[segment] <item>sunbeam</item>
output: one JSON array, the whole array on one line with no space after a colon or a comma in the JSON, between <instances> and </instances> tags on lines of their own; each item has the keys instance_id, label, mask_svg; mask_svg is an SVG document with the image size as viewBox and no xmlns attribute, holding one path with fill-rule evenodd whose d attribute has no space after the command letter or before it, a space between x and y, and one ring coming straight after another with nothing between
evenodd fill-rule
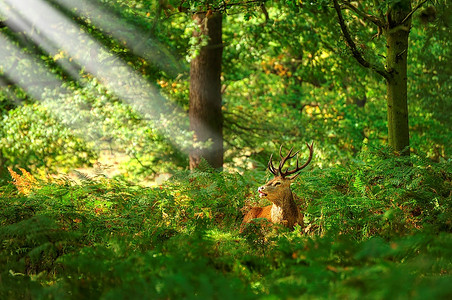
<instances>
[{"instance_id":1,"label":"sunbeam","mask_svg":"<svg viewBox=\"0 0 452 300\"><path fill-rule=\"evenodd\" d=\"M19 32L45 52L52 56L54 61L82 86L87 81L80 77L89 72L112 94L139 114L143 120L150 120L147 125L161 135L175 148L188 155L193 148L202 148L207 145L203 141L194 142L192 134L183 124L188 124L188 114L181 108L161 95L157 87L148 81L112 51L100 43L66 14L44 0L26 0L20 1L4 0L0 4L0 15L6 16L6 23L15 33ZM55 2L89 20L104 32L112 35L120 41L125 43L130 50L156 65L168 74L184 73L183 67L167 49L135 26L120 20L104 6L105 11L85 0L74 3L64 0L60 0ZM31 62L22 70L16 70L7 66L8 58L0 63L5 75L46 106L46 108L67 126L75 129L96 127L98 125L91 125L89 117L81 118L77 107L61 101L55 94L51 95L45 90L59 90L65 83L50 73L42 62L38 63L36 59L24 56L16 47L11 53L4 53L4 57L9 57L10 61L16 58ZM34 81L42 81L36 89L24 80L30 74L36 74ZM85 140L94 141L99 138L98 134L94 136L84 135ZM216 135L208 126L204 125L204 131L209 133L212 138ZM1 42L14 49L13 44L2 37ZM143 41L151 41L151 45L142 46ZM73 93L74 91L62 89L62 93ZM43 78L51 78L43 82Z\"/></svg>"},{"instance_id":2,"label":"sunbeam","mask_svg":"<svg viewBox=\"0 0 452 300\"><path fill-rule=\"evenodd\" d=\"M87 0L71 1L73 0L55 0L58 4L63 6L70 11L76 11L78 15L88 18L94 24L104 32L125 43L130 50L155 65L161 70L174 77L184 71L184 65L173 55L169 51L166 46L153 37L152 29L146 33L138 27L123 20L117 15L113 13L100 3L93 4L93 1Z\"/></svg>"},{"instance_id":3,"label":"sunbeam","mask_svg":"<svg viewBox=\"0 0 452 300\"><path fill-rule=\"evenodd\" d=\"M20 86L33 97L40 100L46 88L53 88L61 86L62 82L49 72L44 64L39 59L34 59L29 55L24 53L7 38L4 35L0 34L0 56L2 56L1 67L9 80ZM30 74L35 74L31 76Z\"/></svg>"},{"instance_id":4,"label":"sunbeam","mask_svg":"<svg viewBox=\"0 0 452 300\"><path fill-rule=\"evenodd\" d=\"M58 89L60 93L67 93L71 92L63 87L63 82L50 72L44 64L40 60L35 58L28 54L24 53L7 38L0 34L0 55L2 58L1 66L4 70L7 77L10 81L24 89L30 96L37 100L59 120L64 120L69 115L78 116L80 115L75 106L67 104L50 97L46 97L46 91ZM71 128L82 130L88 126L88 120L83 120L79 118L75 122L71 122Z\"/></svg>"},{"instance_id":5,"label":"sunbeam","mask_svg":"<svg viewBox=\"0 0 452 300\"><path fill-rule=\"evenodd\" d=\"M59 53L67 53L71 60L99 79L102 84L110 91L116 95L125 103L129 105L147 119L151 119L155 128L180 150L187 152L187 135L179 128L170 125L167 118L179 113L183 113L181 109L167 101L159 92L157 88L150 84L121 60L111 60L108 65L101 63L107 59L114 57L114 54L80 29L75 23L67 19L64 15L44 1L32 1L28 0L17 2L10 0L5 0L5 4L0 6L1 14L8 16L7 23L10 27L23 32L37 44L53 56ZM20 74L8 74L8 68L4 66L5 72L27 91L31 91L21 79ZM43 100L39 92L32 92L33 97ZM63 64L63 68L67 69L68 66ZM53 109L59 109L57 104ZM5 38L1 42L6 43ZM39 74L38 78L43 76Z\"/></svg>"}]
</instances>

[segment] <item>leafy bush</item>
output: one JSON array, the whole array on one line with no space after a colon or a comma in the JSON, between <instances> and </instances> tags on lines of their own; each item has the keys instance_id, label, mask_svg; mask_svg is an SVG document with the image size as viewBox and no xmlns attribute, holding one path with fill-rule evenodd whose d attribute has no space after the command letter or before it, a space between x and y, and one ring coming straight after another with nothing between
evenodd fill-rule
<instances>
[{"instance_id":1,"label":"leafy bush","mask_svg":"<svg viewBox=\"0 0 452 300\"><path fill-rule=\"evenodd\" d=\"M21 106L9 111L6 115L0 116L2 125L0 129L0 145L1 155L5 161L5 165L10 165L29 166L33 168L45 167L48 171L55 171L57 167L64 168L87 164L97 156L81 137L75 135L71 130L60 123L42 106L37 104Z\"/></svg>"}]
</instances>

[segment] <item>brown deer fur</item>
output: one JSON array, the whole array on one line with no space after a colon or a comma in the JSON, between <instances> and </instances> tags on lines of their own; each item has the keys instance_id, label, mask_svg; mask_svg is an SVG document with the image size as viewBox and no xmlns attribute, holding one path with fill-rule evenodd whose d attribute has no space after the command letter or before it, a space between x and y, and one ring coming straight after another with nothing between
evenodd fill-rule
<instances>
[{"instance_id":1,"label":"brown deer fur","mask_svg":"<svg viewBox=\"0 0 452 300\"><path fill-rule=\"evenodd\" d=\"M269 170L276 176L264 185L258 188L259 196L267 199L273 204L263 207L253 207L245 216L241 225L240 232L244 230L246 224L257 218L264 218L275 224L281 224L289 228L293 228L297 224L303 227L303 215L300 211L296 203L299 202L299 198L291 192L290 185L299 173L295 174L296 173L307 166L312 158L313 150L312 151L313 144L309 145L307 144L310 151L310 156L307 162L301 167L298 166L298 156L297 159L297 167L291 171L288 170L282 171L285 162L289 159L294 157L298 152L292 155L292 148L285 157L282 157L280 148L281 161L278 169L274 169L271 156L268 166ZM288 177L286 176L293 174L295 175Z\"/></svg>"}]
</instances>

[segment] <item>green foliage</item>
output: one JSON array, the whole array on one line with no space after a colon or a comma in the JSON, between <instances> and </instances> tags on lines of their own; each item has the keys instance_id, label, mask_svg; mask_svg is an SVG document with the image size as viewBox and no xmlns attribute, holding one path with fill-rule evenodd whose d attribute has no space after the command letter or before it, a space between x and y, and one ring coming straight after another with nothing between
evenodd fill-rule
<instances>
[{"instance_id":1,"label":"green foliage","mask_svg":"<svg viewBox=\"0 0 452 300\"><path fill-rule=\"evenodd\" d=\"M337 234L347 234L359 239L368 238L376 234L385 237L410 234L425 226L438 226L447 231L451 229L450 224L447 220L451 217L450 196L450 182L451 174L450 163L444 165L440 170L437 164L433 163L422 157L413 156L409 158L403 158L392 156L385 148L371 152L363 151L357 160L346 168L338 168L316 171L311 174L301 175L302 183L299 194L306 198L313 197L308 206L308 218L312 223L314 231L318 233L333 232Z\"/></svg>"},{"instance_id":2,"label":"green foliage","mask_svg":"<svg viewBox=\"0 0 452 300\"><path fill-rule=\"evenodd\" d=\"M55 171L57 165L62 168L77 165L87 164L97 155L87 145L85 140L78 136L51 116L48 110L39 105L24 105L9 111L7 115L2 116L0 131L0 147L1 155L9 165L29 166L33 168L44 167L51 171Z\"/></svg>"},{"instance_id":3,"label":"green foliage","mask_svg":"<svg viewBox=\"0 0 452 300\"><path fill-rule=\"evenodd\" d=\"M412 298L417 299L450 297L452 230L451 202L452 169L450 163L435 163L418 155L407 158L391 156L386 150L364 151L346 168L339 167L302 173L294 185L295 192L307 202L304 227L297 226L294 231L266 225L262 231L258 221L240 236L237 231L243 214L239 210L245 202L257 200L251 193L263 178L254 179L255 172L242 175L217 172L208 168L191 173L182 172L160 187L145 188L111 180L86 178L80 185L67 181L36 183L29 196L19 196L12 186L4 186L0 191L0 238L2 242L0 250L1 279L0 294L1 298L87 298L112 299L128 297L163 298L293 298Z\"/></svg>"},{"instance_id":4,"label":"green foliage","mask_svg":"<svg viewBox=\"0 0 452 300\"><path fill-rule=\"evenodd\" d=\"M413 116L410 120L412 133L411 138L413 148L418 149L437 159L450 156L451 140L447 133L439 128L452 128L452 122L448 115L443 113L452 110L452 86L449 79L452 73L449 63L452 57L452 51L446 37L450 35L450 25L452 21L450 4L440 2L434 7L425 8L420 17L414 19L415 28L410 35L414 52L409 63L415 67L408 70L412 72L409 77L414 88L409 90L412 108L409 113ZM432 19L425 20L422 14L426 13L434 14L427 17Z\"/></svg>"}]
</instances>

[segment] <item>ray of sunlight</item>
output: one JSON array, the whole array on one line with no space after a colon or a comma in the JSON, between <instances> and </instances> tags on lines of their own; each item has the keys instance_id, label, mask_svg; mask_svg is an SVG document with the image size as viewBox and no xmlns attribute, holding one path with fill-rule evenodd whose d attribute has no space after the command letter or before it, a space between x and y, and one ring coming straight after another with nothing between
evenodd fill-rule
<instances>
[{"instance_id":1,"label":"ray of sunlight","mask_svg":"<svg viewBox=\"0 0 452 300\"><path fill-rule=\"evenodd\" d=\"M101 63L106 59L114 57L114 54L80 29L78 25L67 18L60 12L44 1L30 0L17 1L11 0L5 0L0 5L0 14L7 16L7 25L16 30L23 32L38 45L51 55L56 55L62 52L69 56L74 66L62 65L66 70L73 71L75 63L99 79L99 81L124 102L132 107L145 118L153 120L154 127L175 146L186 151L187 137L180 128L172 126L167 118L176 111L182 111L178 107L170 104L159 92L157 88L145 80L125 63L119 59L109 60L108 64ZM31 91L30 87L24 86L26 82L21 81L19 74L9 74L7 66L2 66L8 76L18 76L15 81L27 91ZM32 95L38 99L42 98L34 91ZM3 39L3 44L7 41Z\"/></svg>"}]
</instances>

